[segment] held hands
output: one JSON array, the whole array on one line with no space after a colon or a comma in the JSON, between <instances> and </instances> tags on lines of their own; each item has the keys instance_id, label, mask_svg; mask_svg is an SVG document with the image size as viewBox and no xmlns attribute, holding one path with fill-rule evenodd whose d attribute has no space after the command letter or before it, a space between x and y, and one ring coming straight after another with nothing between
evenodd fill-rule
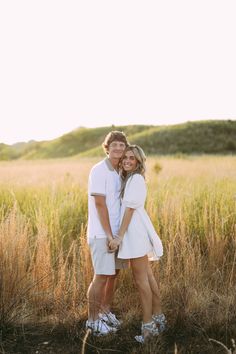
<instances>
[{"instance_id":1,"label":"held hands","mask_svg":"<svg viewBox=\"0 0 236 354\"><path fill-rule=\"evenodd\" d=\"M115 234L113 239L108 239L108 251L109 253L113 253L113 252L117 251L118 248L122 241L121 237L117 235L116 236Z\"/></svg>"}]
</instances>

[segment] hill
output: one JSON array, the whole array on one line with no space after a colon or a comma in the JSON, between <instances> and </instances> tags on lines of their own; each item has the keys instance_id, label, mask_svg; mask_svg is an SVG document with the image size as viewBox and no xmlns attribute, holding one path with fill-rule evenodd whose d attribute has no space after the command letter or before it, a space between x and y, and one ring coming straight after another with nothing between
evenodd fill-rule
<instances>
[{"instance_id":1,"label":"hill","mask_svg":"<svg viewBox=\"0 0 236 354\"><path fill-rule=\"evenodd\" d=\"M57 158L73 156L89 156L104 155L103 151L101 147L104 137L110 130L120 130L126 133L130 142L141 145L147 154L174 154L178 153L195 154L236 154L236 121L227 120L217 121L207 121L189 122L182 124L167 126L132 125L128 126L113 126L97 128L80 128L51 141L40 141L42 142L31 141L28 143L19 143L12 145L0 144L0 160L8 160L21 158L26 159L32 159Z\"/></svg>"},{"instance_id":2,"label":"hill","mask_svg":"<svg viewBox=\"0 0 236 354\"><path fill-rule=\"evenodd\" d=\"M177 153L196 154L200 154L204 153L209 154L219 154L236 153L236 121L204 121L200 122L190 122L183 124L152 129L147 132L142 132L131 137L131 141L144 147L147 152L151 154L173 154Z\"/></svg>"}]
</instances>

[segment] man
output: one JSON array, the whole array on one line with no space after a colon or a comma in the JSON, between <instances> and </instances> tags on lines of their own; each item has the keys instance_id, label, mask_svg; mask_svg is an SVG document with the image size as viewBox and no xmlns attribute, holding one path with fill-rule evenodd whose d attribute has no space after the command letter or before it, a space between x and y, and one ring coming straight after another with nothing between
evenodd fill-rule
<instances>
[{"instance_id":1,"label":"man","mask_svg":"<svg viewBox=\"0 0 236 354\"><path fill-rule=\"evenodd\" d=\"M118 232L120 219L120 178L118 169L119 161L123 153L125 148L128 144L127 139L124 133L119 131L112 131L104 138L103 147L107 155L107 158L95 165L92 169L89 176L88 193L88 243L90 248L94 272L94 277L88 289L88 319L86 322L86 328L91 328L93 335L105 335L111 332L115 332L120 324L115 315L110 312L110 308L114 293L116 277L119 269L126 267L124 261L117 259L114 252L109 251L108 247L108 243L112 240L114 235Z\"/></svg>"}]
</instances>

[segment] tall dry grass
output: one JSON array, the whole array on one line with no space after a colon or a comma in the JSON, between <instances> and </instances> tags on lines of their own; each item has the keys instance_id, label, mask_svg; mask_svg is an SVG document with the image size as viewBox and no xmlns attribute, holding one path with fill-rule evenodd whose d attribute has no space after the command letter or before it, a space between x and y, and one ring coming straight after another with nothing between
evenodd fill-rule
<instances>
[{"instance_id":1,"label":"tall dry grass","mask_svg":"<svg viewBox=\"0 0 236 354\"><path fill-rule=\"evenodd\" d=\"M45 318L49 321L67 321L71 318L81 318L86 310L86 291L92 276L91 264L86 239L87 201L86 187L88 171L96 159L80 160L45 161L40 164L21 161L0 164L0 213L1 217L0 230L0 268L1 303L0 318L2 325L12 323ZM147 179L149 194L146 206L152 220L163 241L165 252L160 264L153 263L153 270L160 280L163 308L167 314L170 325L177 326L185 322L199 325L203 328L210 328L218 323L229 327L236 317L236 299L235 294L236 272L236 157L206 157L189 158L149 158ZM120 275L114 305L119 312L123 311L127 323L140 314L136 291L129 271L123 271ZM154 166L158 163L160 168Z\"/></svg>"}]
</instances>

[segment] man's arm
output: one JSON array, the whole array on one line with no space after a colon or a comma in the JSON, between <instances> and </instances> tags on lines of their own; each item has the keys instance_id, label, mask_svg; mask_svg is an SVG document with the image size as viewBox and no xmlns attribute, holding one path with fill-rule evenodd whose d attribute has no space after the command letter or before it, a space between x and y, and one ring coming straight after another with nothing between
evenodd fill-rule
<instances>
[{"instance_id":1,"label":"man's arm","mask_svg":"<svg viewBox=\"0 0 236 354\"><path fill-rule=\"evenodd\" d=\"M135 209L127 207L126 208L122 220L118 234L115 239L114 239L109 242L109 246L111 249L115 249L119 246L123 239L125 233L129 225L133 215L133 213Z\"/></svg>"},{"instance_id":2,"label":"man's arm","mask_svg":"<svg viewBox=\"0 0 236 354\"><path fill-rule=\"evenodd\" d=\"M95 200L95 204L98 214L101 224L109 241L110 241L113 239L112 234L112 232L110 224L108 211L105 199L105 196L98 195L94 195Z\"/></svg>"}]
</instances>

